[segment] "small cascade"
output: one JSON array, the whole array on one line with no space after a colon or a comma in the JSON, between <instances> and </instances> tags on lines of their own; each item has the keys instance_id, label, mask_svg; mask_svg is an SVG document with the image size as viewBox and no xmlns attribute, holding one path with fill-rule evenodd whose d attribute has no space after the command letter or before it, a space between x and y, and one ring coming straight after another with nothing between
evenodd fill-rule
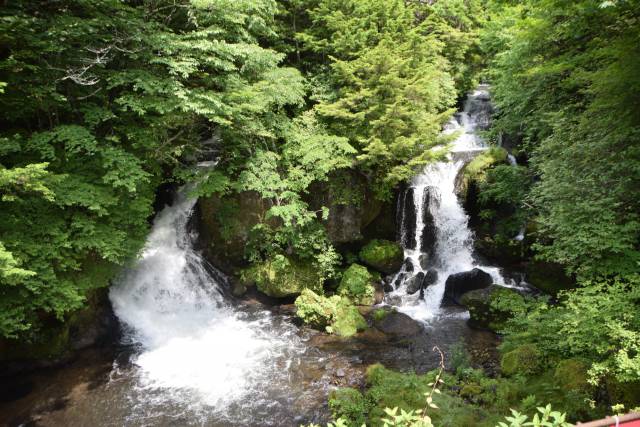
<instances>
[{"instance_id":1,"label":"small cascade","mask_svg":"<svg viewBox=\"0 0 640 427\"><path fill-rule=\"evenodd\" d=\"M387 302L417 319L428 320L439 314L446 281L449 275L470 270L478 266L493 277L494 283L506 286L514 286L503 278L498 268L479 265L473 255L473 237L468 225L468 218L455 192L456 178L465 163L487 148L477 131L487 129L490 123L491 105L487 86L481 85L465 102L464 110L453 117L445 127L444 134L458 134L449 155L448 161L438 162L426 166L422 173L413 178L409 187L404 190L399 198L398 217L401 243L404 249L405 263L393 280L394 291L387 294ZM415 283L423 277L424 290Z\"/></svg>"}]
</instances>

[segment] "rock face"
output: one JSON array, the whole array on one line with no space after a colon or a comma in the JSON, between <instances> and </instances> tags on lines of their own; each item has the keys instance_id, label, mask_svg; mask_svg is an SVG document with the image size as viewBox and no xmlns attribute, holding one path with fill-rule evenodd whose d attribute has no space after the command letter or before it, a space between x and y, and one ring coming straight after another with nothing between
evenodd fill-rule
<instances>
[{"instance_id":1,"label":"rock face","mask_svg":"<svg viewBox=\"0 0 640 427\"><path fill-rule=\"evenodd\" d=\"M198 243L205 257L214 265L229 274L247 265L244 259L245 246L248 240L250 230L260 222L269 208L257 192L244 192L222 198L214 196L200 199L197 204L195 214L193 218L196 222L195 226L199 232L199 239Z\"/></svg>"},{"instance_id":2,"label":"rock face","mask_svg":"<svg viewBox=\"0 0 640 427\"><path fill-rule=\"evenodd\" d=\"M398 243L386 240L375 239L362 248L359 254L360 260L365 264L382 273L390 274L398 271L402 265L404 257L402 248Z\"/></svg>"},{"instance_id":3,"label":"rock face","mask_svg":"<svg viewBox=\"0 0 640 427\"><path fill-rule=\"evenodd\" d=\"M414 188L407 188L402 190L399 196L397 210L396 218L397 228L398 226L397 238L401 243L403 247L410 249L415 249L416 210L414 198Z\"/></svg>"},{"instance_id":4,"label":"rock face","mask_svg":"<svg viewBox=\"0 0 640 427\"><path fill-rule=\"evenodd\" d=\"M445 289L443 301L443 304L461 304L461 296L467 292L488 287L493 283L492 277L481 269L475 268L470 271L453 274L448 277L445 283Z\"/></svg>"},{"instance_id":5,"label":"rock face","mask_svg":"<svg viewBox=\"0 0 640 427\"><path fill-rule=\"evenodd\" d=\"M68 362L74 355L75 351L109 342L118 335L118 324L109 301L107 288L99 288L88 295L86 307L71 314L64 323L54 319L46 323L30 343L26 342L0 338L0 376L10 375L31 370L56 366Z\"/></svg>"},{"instance_id":6,"label":"rock face","mask_svg":"<svg viewBox=\"0 0 640 427\"><path fill-rule=\"evenodd\" d=\"M433 197L429 187L425 187L424 192L423 201L422 218L424 226L421 237L421 251L424 255L421 258L430 258L434 256L436 240L437 238L434 218L429 208L432 203L437 203L437 200L432 200ZM422 265L422 259L420 261Z\"/></svg>"},{"instance_id":7,"label":"rock face","mask_svg":"<svg viewBox=\"0 0 640 427\"><path fill-rule=\"evenodd\" d=\"M474 327L491 330L497 332L503 328L506 321L514 315L524 303L524 297L514 290L494 285L486 288L469 291L462 295L461 302L469 311L470 315L470 324ZM496 304L499 300L500 304Z\"/></svg>"}]
</instances>

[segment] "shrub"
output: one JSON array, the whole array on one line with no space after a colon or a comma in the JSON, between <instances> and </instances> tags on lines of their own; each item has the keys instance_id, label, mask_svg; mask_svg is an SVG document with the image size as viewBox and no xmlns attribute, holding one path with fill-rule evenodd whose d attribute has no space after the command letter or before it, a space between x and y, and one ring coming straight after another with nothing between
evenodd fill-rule
<instances>
[{"instance_id":1,"label":"shrub","mask_svg":"<svg viewBox=\"0 0 640 427\"><path fill-rule=\"evenodd\" d=\"M404 254L402 248L398 243L386 240L374 239L361 249L359 256L362 262L379 271L388 274L394 273L400 269L404 258Z\"/></svg>"}]
</instances>

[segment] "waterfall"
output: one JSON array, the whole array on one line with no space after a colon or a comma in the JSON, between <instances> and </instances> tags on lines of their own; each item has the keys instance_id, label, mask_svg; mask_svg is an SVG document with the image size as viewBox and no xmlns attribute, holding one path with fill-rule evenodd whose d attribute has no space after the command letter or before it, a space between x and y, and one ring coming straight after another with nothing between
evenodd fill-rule
<instances>
[{"instance_id":1,"label":"waterfall","mask_svg":"<svg viewBox=\"0 0 640 427\"><path fill-rule=\"evenodd\" d=\"M473 255L473 237L468 225L468 218L456 195L455 189L456 179L465 162L487 148L477 131L488 128L491 110L488 87L481 85L476 91L469 95L465 103L464 110L451 119L444 129L444 134L457 134L447 161L427 165L421 173L413 178L409 187L401 194L398 215L402 243L406 260L402 268L393 281L395 289L387 295L387 301L416 319L429 320L441 312L440 307L447 277L451 274L470 270L476 267L481 268L492 276L495 283L505 286L513 286L502 277L499 268L479 265ZM425 273L430 270L438 273L435 282L427 287L422 296L419 291L409 295L406 288L412 277L419 273ZM406 203L409 198L415 203Z\"/></svg>"},{"instance_id":2,"label":"waterfall","mask_svg":"<svg viewBox=\"0 0 640 427\"><path fill-rule=\"evenodd\" d=\"M304 348L294 326L284 322L278 323L270 313L263 311L243 311L232 306L220 291L220 284L209 272L211 268L192 247L193 238L188 231L188 221L196 201L187 197L187 189L178 193L178 200L158 214L143 251L134 265L125 271L109 293L116 314L125 328L124 342L138 348L132 360L137 376L136 393L131 398L142 413L133 416L147 418L151 412L157 416L175 417L189 410L189 419L193 422L193 412L206 414L206 418L229 419L241 425L248 422L241 417L254 416L263 409L272 414L277 411L274 406L286 407L291 404L290 396L281 397L284 391L302 394L291 385L289 366L296 363Z\"/></svg>"}]
</instances>

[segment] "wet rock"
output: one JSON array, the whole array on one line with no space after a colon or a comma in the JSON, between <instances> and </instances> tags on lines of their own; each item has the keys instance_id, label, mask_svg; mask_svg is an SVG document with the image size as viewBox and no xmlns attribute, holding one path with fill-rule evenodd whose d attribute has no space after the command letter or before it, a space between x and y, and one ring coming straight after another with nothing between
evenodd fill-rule
<instances>
[{"instance_id":1,"label":"wet rock","mask_svg":"<svg viewBox=\"0 0 640 427\"><path fill-rule=\"evenodd\" d=\"M456 304L461 305L461 296L467 292L478 289L482 289L490 286L494 282L489 274L478 268L475 268L470 271L453 274L448 277L445 283L445 289L443 301L443 305L452 304Z\"/></svg>"},{"instance_id":2,"label":"wet rock","mask_svg":"<svg viewBox=\"0 0 640 427\"><path fill-rule=\"evenodd\" d=\"M433 203L437 203L437 200L434 200L429 187L425 187L424 190L423 207L422 212L423 218L422 218L424 226L421 237L420 248L422 253L426 255L427 258L433 256L435 249L437 234L434 217L431 213L430 206Z\"/></svg>"},{"instance_id":3,"label":"wet rock","mask_svg":"<svg viewBox=\"0 0 640 427\"><path fill-rule=\"evenodd\" d=\"M406 274L404 273L400 273L396 278L394 282L393 283L393 288L392 290L396 289L402 284L406 277Z\"/></svg>"},{"instance_id":4,"label":"wet rock","mask_svg":"<svg viewBox=\"0 0 640 427\"><path fill-rule=\"evenodd\" d=\"M435 284L438 279L438 274L436 270L434 269L428 269L425 274L425 276L423 282L423 289L434 284Z\"/></svg>"},{"instance_id":5,"label":"wet rock","mask_svg":"<svg viewBox=\"0 0 640 427\"><path fill-rule=\"evenodd\" d=\"M413 272L414 270L414 266L412 261L410 258L406 258L404 261L403 266L405 271L408 272Z\"/></svg>"},{"instance_id":6,"label":"wet rock","mask_svg":"<svg viewBox=\"0 0 640 427\"><path fill-rule=\"evenodd\" d=\"M419 257L419 262L420 266L423 270L427 270L429 268L430 260L431 257L429 255L425 254L421 254Z\"/></svg>"},{"instance_id":7,"label":"wet rock","mask_svg":"<svg viewBox=\"0 0 640 427\"><path fill-rule=\"evenodd\" d=\"M374 304L380 304L384 301L385 290L384 286L382 282L379 281L374 283Z\"/></svg>"},{"instance_id":8,"label":"wet rock","mask_svg":"<svg viewBox=\"0 0 640 427\"><path fill-rule=\"evenodd\" d=\"M408 279L406 283L406 292L411 295L417 292L422 288L423 282L425 275L423 272L420 272Z\"/></svg>"},{"instance_id":9,"label":"wet rock","mask_svg":"<svg viewBox=\"0 0 640 427\"><path fill-rule=\"evenodd\" d=\"M406 188L399 196L397 217L396 221L398 228L398 238L401 242L403 247L410 249L415 249L416 210L414 198L414 190L411 188Z\"/></svg>"},{"instance_id":10,"label":"wet rock","mask_svg":"<svg viewBox=\"0 0 640 427\"><path fill-rule=\"evenodd\" d=\"M409 337L418 335L422 333L423 329L420 323L404 313L393 311L391 311L379 321L375 322L375 328L387 335L393 337Z\"/></svg>"}]
</instances>

